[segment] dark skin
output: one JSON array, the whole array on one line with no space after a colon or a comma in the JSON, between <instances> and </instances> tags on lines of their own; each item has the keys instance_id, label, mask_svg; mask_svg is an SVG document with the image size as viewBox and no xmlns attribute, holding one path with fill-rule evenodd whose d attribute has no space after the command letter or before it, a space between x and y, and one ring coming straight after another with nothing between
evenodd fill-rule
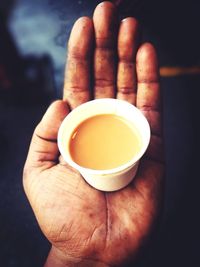
<instances>
[{"instance_id":1,"label":"dark skin","mask_svg":"<svg viewBox=\"0 0 200 267\"><path fill-rule=\"evenodd\" d=\"M41 121L35 129L24 169L24 188L42 231L51 243L52 247L44 267L81 266L124 266L129 260L133 263L140 250L150 235L158 218L161 208L163 189L163 180L164 172L160 90L157 57L154 47L149 42L139 46L138 22L133 18L127 18L119 23L119 32L115 6L109 2L103 2L97 6L92 19L85 17L78 19L74 25L70 36L63 99L53 103L49 108ZM107 193L96 190L86 183L79 173L67 165L59 154L57 143L57 133L60 125L65 116L75 107L93 98L116 97L125 100L135 105L143 112L150 124L151 130L151 139L149 147L141 161L137 175L127 187L119 191ZM90 81L92 77L93 83L92 89Z\"/></svg>"}]
</instances>

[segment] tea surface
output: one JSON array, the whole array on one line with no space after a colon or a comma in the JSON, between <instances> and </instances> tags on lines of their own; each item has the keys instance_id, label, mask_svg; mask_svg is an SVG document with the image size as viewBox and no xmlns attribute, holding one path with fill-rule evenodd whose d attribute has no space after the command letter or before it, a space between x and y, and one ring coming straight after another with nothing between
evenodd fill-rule
<instances>
[{"instance_id":1,"label":"tea surface","mask_svg":"<svg viewBox=\"0 0 200 267\"><path fill-rule=\"evenodd\" d=\"M77 127L72 134L69 146L70 153L73 160L75 162L82 167L99 170L105 170L115 168L120 166L126 163L134 157L139 151L141 147L141 139L137 130L132 123L119 116L111 114L103 114L101 115L97 115L87 119L77 126Z\"/></svg>"}]
</instances>

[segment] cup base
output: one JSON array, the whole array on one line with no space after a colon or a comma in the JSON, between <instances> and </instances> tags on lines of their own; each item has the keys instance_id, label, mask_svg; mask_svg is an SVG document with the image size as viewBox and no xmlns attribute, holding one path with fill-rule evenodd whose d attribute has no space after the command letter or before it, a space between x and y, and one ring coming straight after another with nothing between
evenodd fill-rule
<instances>
[{"instance_id":1,"label":"cup base","mask_svg":"<svg viewBox=\"0 0 200 267\"><path fill-rule=\"evenodd\" d=\"M138 168L139 162L137 162L137 163L124 173L124 172L113 174L106 175L102 176L95 176L82 173L81 174L88 184L89 184L96 189L100 190L101 191L110 192L119 190L125 187L132 181L136 174Z\"/></svg>"}]
</instances>

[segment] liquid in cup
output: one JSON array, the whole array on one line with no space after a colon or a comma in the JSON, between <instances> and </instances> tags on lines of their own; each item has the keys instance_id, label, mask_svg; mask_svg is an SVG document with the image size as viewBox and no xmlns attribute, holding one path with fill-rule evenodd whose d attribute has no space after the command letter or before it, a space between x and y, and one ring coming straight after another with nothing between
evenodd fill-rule
<instances>
[{"instance_id":1,"label":"liquid in cup","mask_svg":"<svg viewBox=\"0 0 200 267\"><path fill-rule=\"evenodd\" d=\"M83 167L98 170L103 170L112 169L117 167L126 163L134 157L140 150L142 143L140 136L137 130L132 123L125 119L120 116L115 115L111 114L100 114L87 119L79 124L72 134L71 139L69 144L69 148L72 159L79 165Z\"/></svg>"}]
</instances>

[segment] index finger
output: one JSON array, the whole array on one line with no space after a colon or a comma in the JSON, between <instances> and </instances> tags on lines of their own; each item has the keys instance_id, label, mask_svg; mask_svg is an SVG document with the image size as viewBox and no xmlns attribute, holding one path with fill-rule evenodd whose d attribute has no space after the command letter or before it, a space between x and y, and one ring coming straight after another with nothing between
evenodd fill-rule
<instances>
[{"instance_id":1,"label":"index finger","mask_svg":"<svg viewBox=\"0 0 200 267\"><path fill-rule=\"evenodd\" d=\"M72 109L81 104L89 100L90 98L90 66L93 40L94 34L93 27L93 23L91 19L87 17L82 17L76 21L72 29L68 45L68 50L67 65L66 67L64 84L63 99L68 101L71 109Z\"/></svg>"}]
</instances>

